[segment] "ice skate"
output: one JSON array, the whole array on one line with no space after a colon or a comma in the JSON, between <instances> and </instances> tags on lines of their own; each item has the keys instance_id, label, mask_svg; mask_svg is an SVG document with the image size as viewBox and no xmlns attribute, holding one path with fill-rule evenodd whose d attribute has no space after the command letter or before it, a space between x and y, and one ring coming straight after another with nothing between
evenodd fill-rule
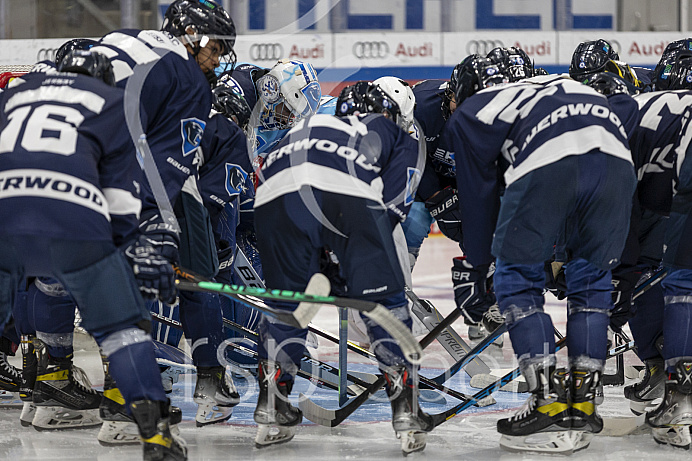
<instances>
[{"instance_id":1,"label":"ice skate","mask_svg":"<svg viewBox=\"0 0 692 461\"><path fill-rule=\"evenodd\" d=\"M194 402L198 404L198 408L196 416L196 425L199 427L228 420L232 414L232 408L240 402L240 397L231 378L222 366L216 367L198 367L197 374L197 381L193 398Z\"/></svg>"},{"instance_id":2,"label":"ice skate","mask_svg":"<svg viewBox=\"0 0 692 461\"><path fill-rule=\"evenodd\" d=\"M22 384L22 375L20 371L8 362L7 356L4 352L0 352L0 390L3 390L11 392L19 392Z\"/></svg>"},{"instance_id":3,"label":"ice skate","mask_svg":"<svg viewBox=\"0 0 692 461\"><path fill-rule=\"evenodd\" d=\"M640 415L656 408L664 394L666 376L664 362L662 358L658 358L645 361L645 374L641 381L624 387L624 395L630 402L630 410L636 415Z\"/></svg>"},{"instance_id":4,"label":"ice skate","mask_svg":"<svg viewBox=\"0 0 692 461\"><path fill-rule=\"evenodd\" d=\"M143 461L181 461L187 459L187 448L183 439L171 433L170 424L170 413L169 402L161 402L146 400L142 400L131 403L130 408L133 418L136 422L143 445Z\"/></svg>"},{"instance_id":5,"label":"ice skate","mask_svg":"<svg viewBox=\"0 0 692 461\"><path fill-rule=\"evenodd\" d=\"M601 372L583 369L575 367L570 370L569 382L570 386L569 398L571 421L571 430L575 439L574 451L587 448L591 441L594 435L601 432L603 428L603 420L597 412L596 408L598 397L598 393L603 391L599 387Z\"/></svg>"},{"instance_id":6,"label":"ice skate","mask_svg":"<svg viewBox=\"0 0 692 461\"><path fill-rule=\"evenodd\" d=\"M426 433L431 431L434 427L432 417L421 410L418 404L418 390L417 379L411 379L409 372L404 366L390 368L385 373L387 395L389 396L392 409L392 425L397 436L401 441L401 448L404 455L424 450L426 444Z\"/></svg>"},{"instance_id":7,"label":"ice skate","mask_svg":"<svg viewBox=\"0 0 692 461\"><path fill-rule=\"evenodd\" d=\"M255 440L256 447L261 448L290 441L295 436L295 428L302 420L302 411L290 404L288 397L293 385L293 381L279 382L282 372L278 363L260 359L259 364L259 393L257 405L254 414L254 419L258 426L258 430Z\"/></svg>"},{"instance_id":8,"label":"ice skate","mask_svg":"<svg viewBox=\"0 0 692 461\"><path fill-rule=\"evenodd\" d=\"M484 324L484 322L480 322L468 325L468 334L469 340L474 341L480 341L489 335L489 333ZM502 348L504 343L504 337L500 335L492 344L498 347Z\"/></svg>"},{"instance_id":9,"label":"ice skate","mask_svg":"<svg viewBox=\"0 0 692 461\"><path fill-rule=\"evenodd\" d=\"M505 321L504 318L500 312L498 304L493 304L483 315L482 322L481 322L484 328L487 332L493 332L502 325L503 325Z\"/></svg>"},{"instance_id":10,"label":"ice skate","mask_svg":"<svg viewBox=\"0 0 692 461\"><path fill-rule=\"evenodd\" d=\"M40 430L66 429L92 426L102 424L98 414L98 410L102 395L100 392L93 390L87 376L80 368L73 365L70 357L57 359L49 358L44 348L39 354L39 360L37 378L33 394L33 402L37 407L32 423L35 429Z\"/></svg>"},{"instance_id":11,"label":"ice skate","mask_svg":"<svg viewBox=\"0 0 692 461\"><path fill-rule=\"evenodd\" d=\"M665 383L665 392L662 403L654 410L646 414L646 423L653 428L654 440L659 443L689 450L692 444L690 433L692 422L692 362L680 361L676 366L676 373L671 373Z\"/></svg>"},{"instance_id":12,"label":"ice skate","mask_svg":"<svg viewBox=\"0 0 692 461\"><path fill-rule=\"evenodd\" d=\"M569 404L567 397L567 373L565 369L556 370L552 367L528 369L526 375L533 373L534 377L527 376L527 382L531 383L532 393L521 409L512 417L499 420L497 424L497 430L501 434L500 445L503 449L513 452L526 452L524 451L551 453L571 454L581 435L571 433Z\"/></svg>"}]
</instances>

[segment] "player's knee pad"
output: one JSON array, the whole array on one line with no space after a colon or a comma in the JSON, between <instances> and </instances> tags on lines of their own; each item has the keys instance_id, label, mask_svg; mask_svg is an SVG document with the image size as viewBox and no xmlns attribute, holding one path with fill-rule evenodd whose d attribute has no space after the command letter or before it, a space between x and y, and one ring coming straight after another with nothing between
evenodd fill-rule
<instances>
[{"instance_id":1,"label":"player's knee pad","mask_svg":"<svg viewBox=\"0 0 692 461\"><path fill-rule=\"evenodd\" d=\"M82 318L82 326L88 331L93 334L116 330L131 325L145 325L150 322L151 316L139 292L138 286L131 269L124 257L118 250L97 262L84 268L61 276L61 280L69 290L79 307ZM112 296L113 292L118 293L117 297Z\"/></svg>"}]
</instances>

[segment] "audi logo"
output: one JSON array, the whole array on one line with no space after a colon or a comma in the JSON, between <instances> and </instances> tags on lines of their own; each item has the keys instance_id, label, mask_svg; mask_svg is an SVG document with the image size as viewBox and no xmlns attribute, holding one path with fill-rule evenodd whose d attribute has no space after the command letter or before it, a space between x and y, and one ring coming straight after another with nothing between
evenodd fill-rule
<instances>
[{"instance_id":1,"label":"audi logo","mask_svg":"<svg viewBox=\"0 0 692 461\"><path fill-rule=\"evenodd\" d=\"M383 41L361 42L360 41L354 43L352 50L355 57L359 59L380 59L389 55L389 47L387 43Z\"/></svg>"},{"instance_id":2,"label":"audi logo","mask_svg":"<svg viewBox=\"0 0 692 461\"><path fill-rule=\"evenodd\" d=\"M505 46L502 41L498 40L472 40L467 43L466 48L467 54L478 54L484 56L488 54L492 49Z\"/></svg>"},{"instance_id":3,"label":"audi logo","mask_svg":"<svg viewBox=\"0 0 692 461\"><path fill-rule=\"evenodd\" d=\"M253 61L277 61L282 58L283 54L283 48L281 44L277 43L260 43L251 45L250 50L250 56Z\"/></svg>"},{"instance_id":4,"label":"audi logo","mask_svg":"<svg viewBox=\"0 0 692 461\"><path fill-rule=\"evenodd\" d=\"M54 61L57 50L58 49L50 48L42 48L38 50L36 62L41 61L47 60Z\"/></svg>"}]
</instances>

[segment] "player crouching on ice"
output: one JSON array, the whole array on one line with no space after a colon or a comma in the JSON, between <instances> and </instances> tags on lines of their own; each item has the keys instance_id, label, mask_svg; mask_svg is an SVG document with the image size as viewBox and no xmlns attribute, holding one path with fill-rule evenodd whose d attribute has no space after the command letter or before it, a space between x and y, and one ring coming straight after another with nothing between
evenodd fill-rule
<instances>
[{"instance_id":1,"label":"player crouching on ice","mask_svg":"<svg viewBox=\"0 0 692 461\"><path fill-rule=\"evenodd\" d=\"M588 446L594 433L601 432L603 423L596 410L595 394L603 371L607 350L607 330L612 303L611 267L617 265L625 242L636 178L626 135L634 118L617 115L636 113L637 103L627 94L612 94L608 98L577 82L557 76L541 76L510 84L503 67L477 55L465 59L455 92L458 108L449 120L453 140L464 242L470 272L476 271L476 285L468 287L469 297L481 295L488 266L496 257L495 294L507 324L512 345L531 395L523 407L512 417L499 420L500 445L507 450L569 453ZM556 368L554 328L550 316L544 312L545 261L551 257L557 237L564 234L568 251L574 256L566 268L568 307L567 327L569 370ZM578 107L591 107L588 111L574 110Z\"/></svg>"},{"instance_id":2,"label":"player crouching on ice","mask_svg":"<svg viewBox=\"0 0 692 461\"><path fill-rule=\"evenodd\" d=\"M339 287L348 297L379 302L410 327L411 323L404 291L404 277L392 234L397 223L405 217L411 205L424 159L419 153L416 141L401 128L399 106L378 86L367 81L344 88L337 101L336 115L318 114L299 122L267 156L261 169L255 204L255 218L259 247L268 287L299 291L304 290L311 276L319 270L320 255L328 248L338 258L340 274L346 285ZM307 332L263 317L259 329L259 375L260 393L254 416L259 426L256 443L259 447L291 440L303 414L288 401L300 360L305 350L304 340ZM368 318L364 318L380 367L386 378L386 388L392 405L392 423L406 453L422 450L425 446L425 433L433 429L432 419L419 408L417 369L407 362L399 347L383 329Z\"/></svg>"}]
</instances>

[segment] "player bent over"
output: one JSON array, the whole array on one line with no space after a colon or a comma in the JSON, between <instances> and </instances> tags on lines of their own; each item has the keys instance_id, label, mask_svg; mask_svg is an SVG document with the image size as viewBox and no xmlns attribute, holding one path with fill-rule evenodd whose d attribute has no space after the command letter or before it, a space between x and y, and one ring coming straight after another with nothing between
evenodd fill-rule
<instances>
[{"instance_id":1,"label":"player bent over","mask_svg":"<svg viewBox=\"0 0 692 461\"><path fill-rule=\"evenodd\" d=\"M664 294L665 306L663 326L663 356L667 373L663 400L659 406L646 415L646 423L653 428L654 439L659 443L689 449L692 444L690 433L692 425L692 249L690 245L692 234L692 159L689 144L692 127L689 122L692 112L686 108L684 117L686 121L683 127L679 144L676 148L678 158L676 163L677 178L665 240L663 263L668 273L661 283Z\"/></svg>"},{"instance_id":2,"label":"player bent over","mask_svg":"<svg viewBox=\"0 0 692 461\"><path fill-rule=\"evenodd\" d=\"M508 85L502 69L485 58L471 57L464 62L455 96L459 106L448 123L453 130L457 179L469 278L479 282L467 289L471 298L482 293L485 269L496 257L495 294L507 323L512 344L532 396L515 416L497 421L501 447L514 451L571 452L589 445L591 437L602 430L602 420L596 411L595 393L603 371L607 349L608 314L612 308L610 267L617 266L625 241L636 178L627 141L627 128L615 112L617 103L624 113L636 113L637 106L628 94L615 94L608 99L590 88L559 77L541 76ZM566 268L568 304L567 337L570 369L556 369L554 329L550 316L543 311L544 262L550 258L556 238L563 233L572 257ZM577 107L590 107L588 111L573 110ZM505 186L504 194L500 203L500 189Z\"/></svg>"},{"instance_id":3,"label":"player bent over","mask_svg":"<svg viewBox=\"0 0 692 461\"><path fill-rule=\"evenodd\" d=\"M141 207L138 191L142 176L124 121L123 92L104 83L115 84L109 59L99 53L77 51L64 60L57 74L32 73L24 77L24 82L5 91L0 98L3 160L0 170L0 178L7 187L0 196L0 234L3 244L0 250L0 307L2 324L6 320L23 276L54 276L80 305L84 328L92 334L110 361L110 371L119 384L129 411L136 422L144 444L144 459L186 460L185 444L171 435L169 427L169 403L163 390L148 329L150 317L137 285L138 280L144 291L164 297L175 296L172 267L141 238L137 238L138 218ZM70 370L54 366L56 380L62 376L63 387L75 386Z\"/></svg>"},{"instance_id":4,"label":"player bent over","mask_svg":"<svg viewBox=\"0 0 692 461\"><path fill-rule=\"evenodd\" d=\"M411 204L424 159L418 155L417 143L397 125L400 111L397 104L375 84L360 82L343 90L337 101L336 116L318 114L298 123L266 157L260 176L255 203L255 216L259 246L268 287L303 291L311 276L319 271L320 255L330 249L338 260L344 284L341 288L349 297L379 302L388 308L402 321L411 324L404 292L404 278L392 236L395 225L404 218ZM294 328L265 317L260 323L259 366L260 393L254 417L260 426L255 443L260 446L289 441L302 419L302 412L287 402L303 351L307 331ZM386 387L392 406L394 430L402 437L402 449L406 452L422 450L425 445L425 433L432 429L432 420L417 406L418 385L414 369L380 326L364 319L381 368L386 378ZM278 435L272 435L271 428L278 429Z\"/></svg>"}]
</instances>

